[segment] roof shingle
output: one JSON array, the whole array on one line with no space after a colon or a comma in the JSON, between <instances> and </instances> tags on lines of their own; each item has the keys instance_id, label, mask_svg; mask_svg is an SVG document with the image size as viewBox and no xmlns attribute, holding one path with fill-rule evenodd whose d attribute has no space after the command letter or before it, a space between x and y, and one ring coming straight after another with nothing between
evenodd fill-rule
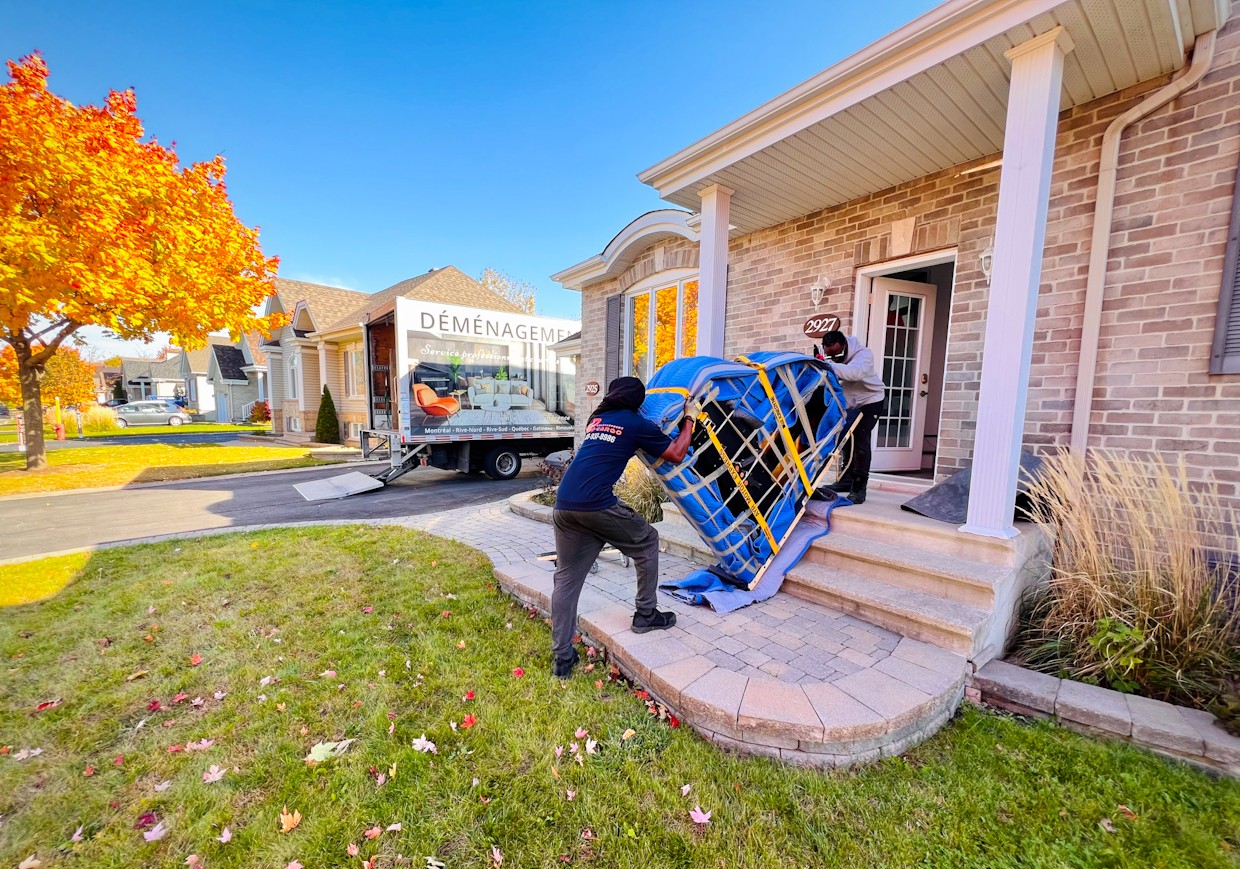
<instances>
[{"instance_id":1,"label":"roof shingle","mask_svg":"<svg viewBox=\"0 0 1240 869\"><path fill-rule=\"evenodd\" d=\"M321 331L333 331L358 325L364 321L365 314L401 297L444 304L448 304L521 314L526 312L453 266L447 266L398 283L386 289L367 296L362 304L356 307L325 328L316 316L316 323Z\"/></svg>"}]
</instances>

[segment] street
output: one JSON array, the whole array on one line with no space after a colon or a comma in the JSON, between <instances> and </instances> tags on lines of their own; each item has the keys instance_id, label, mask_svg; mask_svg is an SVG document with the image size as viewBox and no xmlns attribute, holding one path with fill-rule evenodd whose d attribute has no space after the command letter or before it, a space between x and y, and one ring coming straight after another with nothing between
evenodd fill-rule
<instances>
[{"instance_id":1,"label":"street","mask_svg":"<svg viewBox=\"0 0 1240 869\"><path fill-rule=\"evenodd\" d=\"M528 459L520 476L510 481L498 482L485 477L420 467L383 489L334 501L306 502L292 485L358 470L374 472L383 464L350 464L300 471L289 471L240 477L188 480L140 488L0 500L0 561L142 537L221 527L322 520L386 518L434 512L494 501L537 487L540 475Z\"/></svg>"}]
</instances>

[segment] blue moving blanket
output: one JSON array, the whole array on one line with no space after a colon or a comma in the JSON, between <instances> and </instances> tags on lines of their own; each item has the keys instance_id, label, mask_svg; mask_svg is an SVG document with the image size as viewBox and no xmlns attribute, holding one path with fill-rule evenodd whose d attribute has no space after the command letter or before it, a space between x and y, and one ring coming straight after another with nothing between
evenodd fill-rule
<instances>
[{"instance_id":1,"label":"blue moving blanket","mask_svg":"<svg viewBox=\"0 0 1240 869\"><path fill-rule=\"evenodd\" d=\"M829 533L831 512L838 506L852 504L847 498L835 495L834 499L809 501L804 515L794 528L781 549L769 562L757 586L752 590L727 582L714 571L706 569L695 571L683 579L662 583L659 588L678 599L694 605L709 605L718 613L728 613L753 603L768 599L777 593L787 572L797 564L814 540ZM824 490L823 494L830 498L830 490Z\"/></svg>"}]
</instances>

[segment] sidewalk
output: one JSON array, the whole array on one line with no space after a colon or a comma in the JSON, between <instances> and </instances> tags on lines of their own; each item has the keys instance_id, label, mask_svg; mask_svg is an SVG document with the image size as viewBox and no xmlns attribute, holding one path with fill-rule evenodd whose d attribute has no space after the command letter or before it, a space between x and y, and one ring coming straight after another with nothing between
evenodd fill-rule
<instances>
[{"instance_id":1,"label":"sidewalk","mask_svg":"<svg viewBox=\"0 0 1240 869\"><path fill-rule=\"evenodd\" d=\"M677 613L678 624L670 630L638 635L629 630L635 590L633 567L621 567L617 556L603 557L587 580L578 611L581 632L606 650L611 660L701 734L722 747L803 765L834 767L899 754L933 734L952 716L962 697L967 662L959 655L904 637L833 609L779 593L771 600L725 615L660 594L660 607ZM502 588L548 613L555 567L536 556L554 548L553 530L546 522L518 515L504 502L409 518L398 524L454 539L487 553ZM680 578L702 565L665 552L660 557L660 579ZM549 509L528 505L522 511L549 517Z\"/></svg>"}]
</instances>

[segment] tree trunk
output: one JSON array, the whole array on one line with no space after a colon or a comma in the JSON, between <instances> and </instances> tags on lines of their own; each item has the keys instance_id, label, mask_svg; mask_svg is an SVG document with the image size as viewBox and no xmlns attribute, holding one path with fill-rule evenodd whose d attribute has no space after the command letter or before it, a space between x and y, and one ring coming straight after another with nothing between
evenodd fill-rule
<instances>
[{"instance_id":1,"label":"tree trunk","mask_svg":"<svg viewBox=\"0 0 1240 869\"><path fill-rule=\"evenodd\" d=\"M32 362L30 345L23 341L17 341L13 345L18 364L18 370L23 402L23 417L25 429L26 451L26 470L35 470L47 467L46 450L44 440L41 395L42 366Z\"/></svg>"}]
</instances>

